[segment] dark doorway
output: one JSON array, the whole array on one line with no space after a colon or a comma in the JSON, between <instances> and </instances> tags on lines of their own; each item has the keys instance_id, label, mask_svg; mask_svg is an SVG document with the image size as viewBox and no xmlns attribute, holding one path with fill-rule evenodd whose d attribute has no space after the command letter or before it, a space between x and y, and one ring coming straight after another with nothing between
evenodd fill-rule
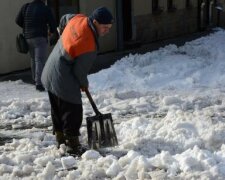
<instances>
[{"instance_id":1,"label":"dark doorway","mask_svg":"<svg viewBox=\"0 0 225 180\"><path fill-rule=\"evenodd\" d=\"M209 21L212 21L212 6L211 4L212 0L198 0L198 21L199 29L200 31L205 30L213 23Z\"/></svg>"},{"instance_id":2,"label":"dark doorway","mask_svg":"<svg viewBox=\"0 0 225 180\"><path fill-rule=\"evenodd\" d=\"M47 0L47 2L48 6L52 8L53 13L57 22L58 23L59 23L61 16L68 13L70 14L73 13L79 13L79 0Z\"/></svg>"},{"instance_id":3,"label":"dark doorway","mask_svg":"<svg viewBox=\"0 0 225 180\"><path fill-rule=\"evenodd\" d=\"M209 19L210 19L209 15L210 7L210 1L212 0L206 0L206 5L205 10L206 10L205 14L206 18L205 16L205 22L207 26L210 24Z\"/></svg>"},{"instance_id":4,"label":"dark doorway","mask_svg":"<svg viewBox=\"0 0 225 180\"><path fill-rule=\"evenodd\" d=\"M123 38L124 42L126 42L132 40L132 18L131 11L132 7L131 0L122 0L122 10L123 14L122 12L123 18Z\"/></svg>"},{"instance_id":5,"label":"dark doorway","mask_svg":"<svg viewBox=\"0 0 225 180\"><path fill-rule=\"evenodd\" d=\"M47 1L49 8L50 6L53 10L53 13L55 17L57 23L58 25L60 17L59 14L59 4L60 6L59 0L49 0Z\"/></svg>"}]
</instances>

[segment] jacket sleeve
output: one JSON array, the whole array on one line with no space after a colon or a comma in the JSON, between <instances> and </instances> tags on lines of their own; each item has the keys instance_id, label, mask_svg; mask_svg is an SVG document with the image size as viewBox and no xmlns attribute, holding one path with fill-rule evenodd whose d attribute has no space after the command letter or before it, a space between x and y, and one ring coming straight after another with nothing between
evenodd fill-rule
<instances>
[{"instance_id":1,"label":"jacket sleeve","mask_svg":"<svg viewBox=\"0 0 225 180\"><path fill-rule=\"evenodd\" d=\"M23 28L24 24L24 15L25 7L28 5L24 4L26 5L23 5L17 15L15 20L16 24L22 28Z\"/></svg>"},{"instance_id":2,"label":"jacket sleeve","mask_svg":"<svg viewBox=\"0 0 225 180\"><path fill-rule=\"evenodd\" d=\"M88 87L88 82L87 75L88 75L91 68L96 57L96 52L88 52L90 53L86 53L82 55L81 55L74 60L74 62L73 71L75 76L78 80L80 84L80 87Z\"/></svg>"}]
</instances>

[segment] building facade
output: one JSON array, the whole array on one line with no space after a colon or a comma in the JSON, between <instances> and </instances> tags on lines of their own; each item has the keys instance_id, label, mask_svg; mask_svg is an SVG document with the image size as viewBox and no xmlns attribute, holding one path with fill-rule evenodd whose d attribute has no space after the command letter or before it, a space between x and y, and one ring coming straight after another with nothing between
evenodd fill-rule
<instances>
[{"instance_id":1,"label":"building facade","mask_svg":"<svg viewBox=\"0 0 225 180\"><path fill-rule=\"evenodd\" d=\"M100 53L106 53L112 51L120 51L156 41L175 37L206 30L216 26L225 26L225 15L224 10L225 0L91 0L48 0L47 3L51 8L58 23L61 16L67 13L83 13L88 15L96 8L100 6L104 6L108 7L115 17L115 23L110 33L104 38L100 39ZM0 74L3 74L19 70L22 70L30 67L29 55L23 55L16 52L15 37L21 30L15 23L15 17L21 6L30 0L2 0L0 3L0 16L1 20L0 29ZM50 53L51 48L49 50Z\"/></svg>"}]
</instances>

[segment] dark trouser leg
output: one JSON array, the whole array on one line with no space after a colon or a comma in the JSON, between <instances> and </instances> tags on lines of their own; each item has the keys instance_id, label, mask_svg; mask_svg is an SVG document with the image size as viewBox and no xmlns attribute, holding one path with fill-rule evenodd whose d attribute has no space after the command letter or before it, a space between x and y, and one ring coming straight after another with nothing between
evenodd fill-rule
<instances>
[{"instance_id":1,"label":"dark trouser leg","mask_svg":"<svg viewBox=\"0 0 225 180\"><path fill-rule=\"evenodd\" d=\"M61 115L63 123L63 132L68 135L75 136L79 136L80 134L79 130L81 126L83 117L83 111L82 104L74 104L67 102L63 101L61 105Z\"/></svg>"},{"instance_id":2,"label":"dark trouser leg","mask_svg":"<svg viewBox=\"0 0 225 180\"><path fill-rule=\"evenodd\" d=\"M63 100L56 96L50 92L49 93L49 98L51 106L51 111L53 126L53 130L56 131L60 131L72 136L79 136L80 134L79 130L81 126L83 117L83 111L82 104L74 104Z\"/></svg>"},{"instance_id":3,"label":"dark trouser leg","mask_svg":"<svg viewBox=\"0 0 225 180\"><path fill-rule=\"evenodd\" d=\"M62 132L63 132L63 122L61 121L60 108L60 99L56 96L50 92L48 92L50 102L51 106L51 112L53 127L53 133L57 131Z\"/></svg>"},{"instance_id":4,"label":"dark trouser leg","mask_svg":"<svg viewBox=\"0 0 225 180\"><path fill-rule=\"evenodd\" d=\"M85 152L87 150L81 146L79 139L80 132L79 131L80 128L82 123L82 115L83 113L82 104L74 104L67 102L63 101L61 105L62 119L64 125L63 130L65 136L66 148L66 152L70 154L75 154L79 156Z\"/></svg>"}]
</instances>

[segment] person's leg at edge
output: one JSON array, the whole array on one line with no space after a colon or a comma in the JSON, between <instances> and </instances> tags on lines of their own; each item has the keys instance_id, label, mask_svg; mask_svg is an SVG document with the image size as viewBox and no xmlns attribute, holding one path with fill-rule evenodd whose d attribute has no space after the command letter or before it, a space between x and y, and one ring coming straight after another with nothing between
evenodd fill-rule
<instances>
[{"instance_id":1,"label":"person's leg at edge","mask_svg":"<svg viewBox=\"0 0 225 180\"><path fill-rule=\"evenodd\" d=\"M40 91L44 91L45 90L43 86L42 85L41 80L41 76L47 57L47 39L43 37L39 37L41 38L35 38L35 79L36 89Z\"/></svg>"},{"instance_id":2,"label":"person's leg at edge","mask_svg":"<svg viewBox=\"0 0 225 180\"><path fill-rule=\"evenodd\" d=\"M27 39L28 44L29 48L29 52L31 60L30 58L31 62L30 63L31 65L31 71L32 79L34 82L35 84L35 54L34 50L33 39Z\"/></svg>"}]
</instances>

